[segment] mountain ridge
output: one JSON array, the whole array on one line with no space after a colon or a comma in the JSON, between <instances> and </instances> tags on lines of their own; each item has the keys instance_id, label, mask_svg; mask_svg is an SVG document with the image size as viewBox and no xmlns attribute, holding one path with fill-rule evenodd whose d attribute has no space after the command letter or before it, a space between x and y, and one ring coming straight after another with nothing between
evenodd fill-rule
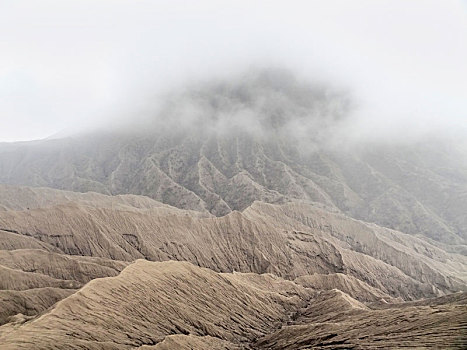
<instances>
[{"instance_id":1,"label":"mountain ridge","mask_svg":"<svg viewBox=\"0 0 467 350\"><path fill-rule=\"evenodd\" d=\"M283 69L256 70L232 80L198 84L169 94L160 108L139 119L119 127L113 127L59 139L7 144L0 144L0 183L52 188L82 192L93 191L111 195L126 194L144 195L163 203L178 207L222 216L234 210L243 210L256 200L272 203L282 203L299 200L320 204L355 218L415 235L422 235L445 244L466 244L467 233L467 152L456 146L457 139L440 136L417 140L398 140L392 143L351 141L349 125L353 122L351 98L345 93L320 84L309 84Z\"/></svg>"},{"instance_id":2,"label":"mountain ridge","mask_svg":"<svg viewBox=\"0 0 467 350\"><path fill-rule=\"evenodd\" d=\"M225 81L198 83L167 95L164 101L149 101L144 111L132 113L132 121L115 119L105 127L63 138L0 145L0 347L7 349L215 349L310 349L427 347L462 349L467 343L467 151L441 134L418 139L356 140L354 102L348 92L317 83L306 82L284 70L262 70Z\"/></svg>"}]
</instances>

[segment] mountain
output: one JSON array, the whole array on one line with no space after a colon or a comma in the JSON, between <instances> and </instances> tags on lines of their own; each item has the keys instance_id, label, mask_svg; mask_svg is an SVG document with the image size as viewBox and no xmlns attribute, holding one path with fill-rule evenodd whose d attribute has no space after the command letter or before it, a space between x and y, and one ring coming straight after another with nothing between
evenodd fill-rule
<instances>
[{"instance_id":1,"label":"mountain","mask_svg":"<svg viewBox=\"0 0 467 350\"><path fill-rule=\"evenodd\" d=\"M31 142L0 144L0 348L10 349L266 349L435 347L464 348L467 328L467 156L460 146L441 137L393 142L354 142L347 134L351 130L353 102L348 94L321 84L309 84L283 70L263 70L229 80L197 84L168 95L161 107L131 122L117 122L95 132Z\"/></svg>"},{"instance_id":2,"label":"mountain","mask_svg":"<svg viewBox=\"0 0 467 350\"><path fill-rule=\"evenodd\" d=\"M251 73L248 77L228 82L207 83L168 97L165 105L152 117L128 125L62 139L6 144L0 144L0 183L33 186L42 186L81 192L93 191L108 194L132 194L143 195L178 208L209 212L219 217L235 210L243 210L257 200L273 203L282 203L295 200L317 203L356 218L415 235L422 235L447 244L465 244L467 237L467 153L440 139L391 144L365 143L349 146L343 138L351 103L346 95L321 86L312 86L287 73L272 70Z\"/></svg>"}]
</instances>

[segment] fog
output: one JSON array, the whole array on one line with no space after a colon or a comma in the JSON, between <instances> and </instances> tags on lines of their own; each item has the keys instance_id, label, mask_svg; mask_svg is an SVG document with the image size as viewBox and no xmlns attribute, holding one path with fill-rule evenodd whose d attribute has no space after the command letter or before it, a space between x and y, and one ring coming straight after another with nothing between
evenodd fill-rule
<instances>
[{"instance_id":1,"label":"fog","mask_svg":"<svg viewBox=\"0 0 467 350\"><path fill-rule=\"evenodd\" d=\"M178 97L199 87L204 92L217 81L234 81L237 86L242 86L242 79L248 82L249 73L277 67L289 71L302 83L330 92L333 113L344 113L346 118L339 118L339 129L332 131L353 140L407 141L434 134L467 135L467 3L459 1L254 1L91 1L0 1L0 141L30 140L71 134L79 131L118 125L132 120L136 124L153 117L159 121L186 124L198 119L192 100ZM264 130L254 110L245 108L234 118L254 130ZM294 118L286 127L292 132L308 134L310 127L303 128L304 118ZM175 103L177 112L162 113ZM218 122L214 127L228 129L229 125ZM314 114L323 113L311 108Z\"/></svg>"}]
</instances>

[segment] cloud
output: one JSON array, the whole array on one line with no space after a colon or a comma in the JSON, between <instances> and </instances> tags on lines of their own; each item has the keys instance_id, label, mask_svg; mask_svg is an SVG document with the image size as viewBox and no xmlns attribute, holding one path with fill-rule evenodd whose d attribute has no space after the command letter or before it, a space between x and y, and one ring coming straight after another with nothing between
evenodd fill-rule
<instances>
[{"instance_id":1,"label":"cloud","mask_svg":"<svg viewBox=\"0 0 467 350\"><path fill-rule=\"evenodd\" d=\"M354 138L395 138L404 132L409 136L428 133L441 129L457 130L464 125L467 111L467 12L464 3L457 1L306 1L234 1L230 2L200 1L195 3L187 1L82 1L58 1L2 1L0 12L0 109L0 140L13 140L45 137L64 128L77 129L88 128L117 119L132 118L156 109L157 101L167 91L201 80L221 80L237 76L249 66L269 67L278 65L290 68L306 81L323 83L350 91L359 110L352 125Z\"/></svg>"}]
</instances>

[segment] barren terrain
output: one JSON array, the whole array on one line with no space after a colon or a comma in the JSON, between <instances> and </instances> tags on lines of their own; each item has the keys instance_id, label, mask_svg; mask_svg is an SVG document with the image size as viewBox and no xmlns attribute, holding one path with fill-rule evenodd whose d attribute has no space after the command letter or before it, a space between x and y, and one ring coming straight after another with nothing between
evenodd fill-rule
<instances>
[{"instance_id":1,"label":"barren terrain","mask_svg":"<svg viewBox=\"0 0 467 350\"><path fill-rule=\"evenodd\" d=\"M346 95L316 84L305 84L288 73L274 70L257 72L233 81L202 84L168 96L157 115L119 129L108 128L57 139L0 144L0 349L204 349L341 349L435 348L466 349L467 336L467 157L454 141L434 137L416 142L349 143L341 129L352 106Z\"/></svg>"}]
</instances>

